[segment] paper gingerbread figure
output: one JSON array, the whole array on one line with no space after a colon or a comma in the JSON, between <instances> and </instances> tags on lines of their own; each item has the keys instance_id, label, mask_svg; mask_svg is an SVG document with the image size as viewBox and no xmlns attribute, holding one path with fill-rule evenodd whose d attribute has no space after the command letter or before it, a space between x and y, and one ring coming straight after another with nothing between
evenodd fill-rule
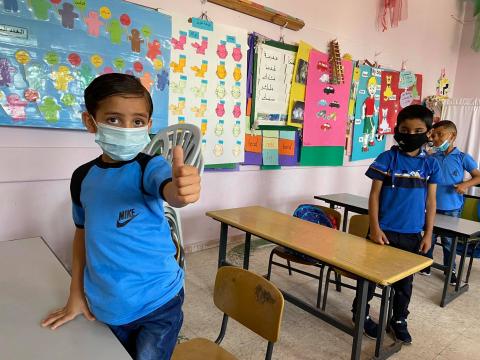
<instances>
[{"instance_id":1,"label":"paper gingerbread figure","mask_svg":"<svg viewBox=\"0 0 480 360\"><path fill-rule=\"evenodd\" d=\"M150 73L146 71L140 79L141 82L144 87L150 92L151 92L151 88L154 83L154 81Z\"/></svg>"},{"instance_id":2,"label":"paper gingerbread figure","mask_svg":"<svg viewBox=\"0 0 480 360\"><path fill-rule=\"evenodd\" d=\"M131 42L131 48L132 52L134 52L139 53L141 50L141 44L144 43L144 40L140 37L140 33L138 29L133 29L131 30L131 34L128 38Z\"/></svg>"},{"instance_id":3,"label":"paper gingerbread figure","mask_svg":"<svg viewBox=\"0 0 480 360\"><path fill-rule=\"evenodd\" d=\"M0 86L11 86L13 82L12 75L16 73L17 69L11 65L7 58L0 58Z\"/></svg>"},{"instance_id":4,"label":"paper gingerbread figure","mask_svg":"<svg viewBox=\"0 0 480 360\"><path fill-rule=\"evenodd\" d=\"M147 45L148 49L146 57L152 61L153 62L157 57L158 56L162 54L161 49L161 43L156 39L152 42L148 42Z\"/></svg>"},{"instance_id":5,"label":"paper gingerbread figure","mask_svg":"<svg viewBox=\"0 0 480 360\"><path fill-rule=\"evenodd\" d=\"M49 18L49 11L52 5L51 4L49 0L29 0L30 2L31 7L35 17L40 20L48 20Z\"/></svg>"},{"instance_id":6,"label":"paper gingerbread figure","mask_svg":"<svg viewBox=\"0 0 480 360\"><path fill-rule=\"evenodd\" d=\"M121 25L121 24L118 19L113 19L108 23L106 28L109 34L111 43L114 44L120 44L122 40L122 36L124 32L124 30Z\"/></svg>"},{"instance_id":7,"label":"paper gingerbread figure","mask_svg":"<svg viewBox=\"0 0 480 360\"><path fill-rule=\"evenodd\" d=\"M65 92L68 90L68 86L70 82L74 80L74 78L70 73L70 69L66 66L63 65L59 66L57 71L53 71L50 76L51 79L55 81L55 88L60 91Z\"/></svg>"},{"instance_id":8,"label":"paper gingerbread figure","mask_svg":"<svg viewBox=\"0 0 480 360\"><path fill-rule=\"evenodd\" d=\"M63 4L63 8L59 10L59 14L61 15L62 19L62 26L68 29L74 29L74 20L80 16L72 10L74 9L73 4L64 2Z\"/></svg>"},{"instance_id":9,"label":"paper gingerbread figure","mask_svg":"<svg viewBox=\"0 0 480 360\"><path fill-rule=\"evenodd\" d=\"M157 74L157 82L156 86L158 90L162 91L165 89L169 82L168 73L164 68L162 71L162 72Z\"/></svg>"},{"instance_id":10,"label":"paper gingerbread figure","mask_svg":"<svg viewBox=\"0 0 480 360\"><path fill-rule=\"evenodd\" d=\"M18 4L17 0L5 0L3 1L4 5L4 9L5 11L14 12L18 12Z\"/></svg>"},{"instance_id":11,"label":"paper gingerbread figure","mask_svg":"<svg viewBox=\"0 0 480 360\"><path fill-rule=\"evenodd\" d=\"M21 100L19 95L17 94L11 94L6 97L7 105L6 104L7 109L7 113L15 120L25 120L26 116L25 109L28 104L28 102L24 100Z\"/></svg>"},{"instance_id":12,"label":"paper gingerbread figure","mask_svg":"<svg viewBox=\"0 0 480 360\"><path fill-rule=\"evenodd\" d=\"M362 120L364 124L363 131L363 144L362 151L366 153L369 149L368 146L374 146L375 144L374 138L376 131L377 126L375 123L374 118L378 110L375 104L375 97L377 85L377 79L373 76L368 79L367 87L369 96L364 102L362 109Z\"/></svg>"},{"instance_id":13,"label":"paper gingerbread figure","mask_svg":"<svg viewBox=\"0 0 480 360\"><path fill-rule=\"evenodd\" d=\"M100 35L100 27L104 25L104 23L99 19L99 15L98 13L94 11L90 11L87 15L89 16L84 19L86 26L87 24L87 30L88 34L92 36L97 37Z\"/></svg>"},{"instance_id":14,"label":"paper gingerbread figure","mask_svg":"<svg viewBox=\"0 0 480 360\"><path fill-rule=\"evenodd\" d=\"M39 106L39 110L41 111L44 116L46 121L49 122L57 122L59 119L59 110L61 110L61 106L59 106L56 102L54 98L50 97L46 97L43 103Z\"/></svg>"}]
</instances>

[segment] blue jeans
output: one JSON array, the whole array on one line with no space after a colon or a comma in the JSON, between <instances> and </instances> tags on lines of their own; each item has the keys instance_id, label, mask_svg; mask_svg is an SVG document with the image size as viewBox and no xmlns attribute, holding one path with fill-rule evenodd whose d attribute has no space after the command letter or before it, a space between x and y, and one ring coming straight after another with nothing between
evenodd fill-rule
<instances>
[{"instance_id":1,"label":"blue jeans","mask_svg":"<svg viewBox=\"0 0 480 360\"><path fill-rule=\"evenodd\" d=\"M183 322L183 317L182 306L184 299L184 290L182 289L172 300L147 315L128 324L116 326L110 325L110 328L134 360L169 360L177 342L177 338Z\"/></svg>"},{"instance_id":2,"label":"blue jeans","mask_svg":"<svg viewBox=\"0 0 480 360\"><path fill-rule=\"evenodd\" d=\"M453 238L444 236L440 236L441 241L443 249L443 265L447 267L450 257ZM437 213L445 215L459 218L463 209L458 209L456 210L437 210ZM438 236L434 232L432 239L432 244L431 248L427 254L427 256L433 259L433 252L436 241ZM454 257L453 270L455 271L456 267L455 263L455 259Z\"/></svg>"}]
</instances>

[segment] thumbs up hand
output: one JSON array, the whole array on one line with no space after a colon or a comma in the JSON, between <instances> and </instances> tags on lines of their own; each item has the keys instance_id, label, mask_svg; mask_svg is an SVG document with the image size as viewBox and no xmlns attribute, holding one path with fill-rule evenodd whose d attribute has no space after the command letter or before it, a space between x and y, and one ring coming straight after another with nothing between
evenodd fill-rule
<instances>
[{"instance_id":1,"label":"thumbs up hand","mask_svg":"<svg viewBox=\"0 0 480 360\"><path fill-rule=\"evenodd\" d=\"M200 197L200 188L201 190L200 181L201 179L197 168L189 165L184 165L184 152L182 147L176 146L173 151L172 176L172 185L167 194L165 194L168 202L175 207L181 207L197 201Z\"/></svg>"}]
</instances>

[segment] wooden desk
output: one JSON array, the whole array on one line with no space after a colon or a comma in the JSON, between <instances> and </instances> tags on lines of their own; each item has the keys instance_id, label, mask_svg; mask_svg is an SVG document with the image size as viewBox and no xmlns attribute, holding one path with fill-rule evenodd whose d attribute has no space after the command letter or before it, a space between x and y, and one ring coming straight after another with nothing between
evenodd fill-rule
<instances>
[{"instance_id":1,"label":"wooden desk","mask_svg":"<svg viewBox=\"0 0 480 360\"><path fill-rule=\"evenodd\" d=\"M410 253L391 247L378 245L364 239L306 221L262 207L255 206L242 208L207 212L208 216L222 223L219 253L219 267L228 264L226 260L226 250L228 230L229 226L245 231L247 235L245 245L244 268L248 268L248 262L251 234L274 243L310 256L325 264L330 265L349 272L359 277L357 289L357 295L360 300L359 310L356 315L355 328L350 328L324 312L320 311L288 293L282 291L286 300L291 302L314 315L324 320L343 331L353 336L353 341L351 358L358 360L360 356L368 281L383 285L387 290L382 298L382 306L380 318L380 331L382 335L377 342L376 356L388 357L385 352L381 354L381 345L386 322L386 314L389 289L392 284L431 265L433 261L423 256Z\"/></svg>"},{"instance_id":2,"label":"wooden desk","mask_svg":"<svg viewBox=\"0 0 480 360\"><path fill-rule=\"evenodd\" d=\"M462 285L462 277L469 246L477 246L480 234L480 223L474 221L438 214L436 214L434 225L434 230L435 234L448 236L453 238L451 256L449 263L446 267L440 264L433 264L434 267L448 272L445 278L440 306L443 307L462 294L467 291L469 287L468 283L473 263L473 257L470 257L465 283ZM364 214L368 214L368 198L350 194L340 193L341 194L318 195L313 198L327 202L331 207L336 206L344 207L345 210L343 224L343 228L346 229L348 211ZM453 291L449 291L449 284L451 275L453 271L454 262L458 241L465 244L464 250L461 255L458 277L458 281Z\"/></svg>"},{"instance_id":3,"label":"wooden desk","mask_svg":"<svg viewBox=\"0 0 480 360\"><path fill-rule=\"evenodd\" d=\"M54 331L40 327L40 322L51 310L64 305L67 299L70 282L70 276L40 237L29 239L0 242L0 359L28 360L32 359L39 360L67 359L72 360L98 359L125 360L132 359L107 326L97 322L90 322L82 316Z\"/></svg>"}]
</instances>

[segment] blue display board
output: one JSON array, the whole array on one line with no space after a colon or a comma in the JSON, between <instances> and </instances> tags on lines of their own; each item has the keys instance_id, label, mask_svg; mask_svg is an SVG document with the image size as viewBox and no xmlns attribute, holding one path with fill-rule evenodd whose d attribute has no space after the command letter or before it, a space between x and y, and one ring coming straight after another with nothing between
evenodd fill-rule
<instances>
[{"instance_id":1,"label":"blue display board","mask_svg":"<svg viewBox=\"0 0 480 360\"><path fill-rule=\"evenodd\" d=\"M154 106L152 133L167 126L168 106L168 68L170 58L171 18L154 10L122 1L104 0L99 1L87 0L3 0L0 10L0 125L71 129L83 129L80 112L84 109L83 90L98 75L110 72L128 73L137 76L152 95Z\"/></svg>"}]
</instances>

